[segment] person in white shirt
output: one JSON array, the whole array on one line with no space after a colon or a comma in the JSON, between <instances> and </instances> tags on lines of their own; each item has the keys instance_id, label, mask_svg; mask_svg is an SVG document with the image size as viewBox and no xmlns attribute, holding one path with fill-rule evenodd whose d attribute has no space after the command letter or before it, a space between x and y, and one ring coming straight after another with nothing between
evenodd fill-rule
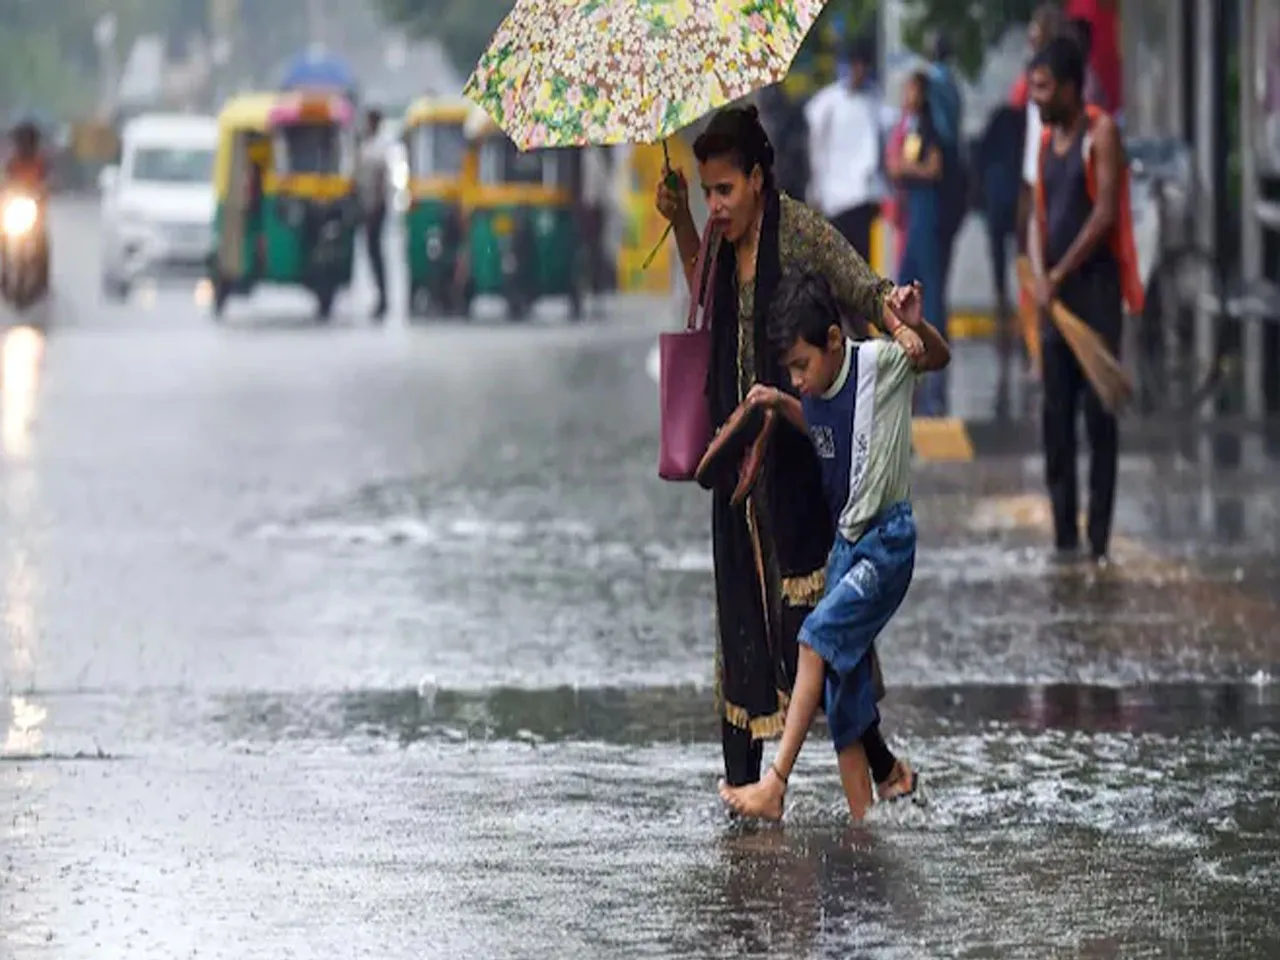
<instances>
[{"instance_id":1,"label":"person in white shirt","mask_svg":"<svg viewBox=\"0 0 1280 960\"><path fill-rule=\"evenodd\" d=\"M838 81L820 90L805 107L808 130L811 173L808 201L827 217L865 260L870 261L871 228L886 192L882 166L885 109L882 95L872 81L872 51L869 42L859 40L852 44L848 53L849 74L846 80Z\"/></svg>"},{"instance_id":2,"label":"person in white shirt","mask_svg":"<svg viewBox=\"0 0 1280 960\"><path fill-rule=\"evenodd\" d=\"M377 289L378 299L372 314L374 320L383 321L388 309L385 263L383 252L383 230L385 222L388 173L386 146L378 139L383 115L376 109L367 110L364 133L360 146L357 179L361 212L364 220L365 236L370 265Z\"/></svg>"}]
</instances>

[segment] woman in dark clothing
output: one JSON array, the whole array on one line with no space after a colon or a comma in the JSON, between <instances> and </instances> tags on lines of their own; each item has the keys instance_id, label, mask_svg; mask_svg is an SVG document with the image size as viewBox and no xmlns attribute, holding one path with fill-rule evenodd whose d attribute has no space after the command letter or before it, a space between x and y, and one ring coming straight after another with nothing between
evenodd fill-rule
<instances>
[{"instance_id":1,"label":"woman in dark clothing","mask_svg":"<svg viewBox=\"0 0 1280 960\"><path fill-rule=\"evenodd\" d=\"M714 490L712 523L717 634L717 706L721 717L727 783L739 786L759 780L763 740L781 733L797 660L796 638L802 621L823 594L825 566L834 535L822 492L820 467L809 438L790 426L779 426L770 441L761 474L743 507L730 505L732 488ZM776 190L773 175L774 151L753 107L722 109L693 144L702 185L712 216L725 238L714 266L713 348L707 390L713 426L722 425L757 381L791 391L790 381L765 335L767 313L783 270L803 268L822 272L834 288L851 329L865 331L868 320L891 332L900 325L884 303L894 284L877 276L838 231L816 212ZM677 189L658 184L657 208L672 224L690 288L701 239L688 207L687 184L679 171ZM910 790L910 770L890 753L876 724L862 740L872 772L884 799ZM876 663L877 687L883 692Z\"/></svg>"}]
</instances>

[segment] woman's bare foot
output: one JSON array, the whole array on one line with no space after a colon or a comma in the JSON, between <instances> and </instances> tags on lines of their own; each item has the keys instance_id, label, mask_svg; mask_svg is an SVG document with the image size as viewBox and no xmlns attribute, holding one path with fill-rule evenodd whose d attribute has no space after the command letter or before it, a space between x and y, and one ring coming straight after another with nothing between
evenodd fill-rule
<instances>
[{"instance_id":1,"label":"woman's bare foot","mask_svg":"<svg viewBox=\"0 0 1280 960\"><path fill-rule=\"evenodd\" d=\"M777 821L782 820L786 787L786 782L771 765L764 773L760 781L740 787L730 787L721 780L719 791L722 800L739 815L750 818Z\"/></svg>"},{"instance_id":2,"label":"woman's bare foot","mask_svg":"<svg viewBox=\"0 0 1280 960\"><path fill-rule=\"evenodd\" d=\"M902 759L897 759L892 773L889 779L877 787L878 798L882 801L890 801L903 799L912 796L917 791L918 777L907 762Z\"/></svg>"}]
</instances>

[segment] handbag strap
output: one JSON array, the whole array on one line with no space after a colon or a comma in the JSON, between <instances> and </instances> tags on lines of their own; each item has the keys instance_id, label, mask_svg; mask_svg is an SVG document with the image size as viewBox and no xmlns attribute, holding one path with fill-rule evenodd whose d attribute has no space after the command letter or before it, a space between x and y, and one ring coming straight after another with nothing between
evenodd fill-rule
<instances>
[{"instance_id":1,"label":"handbag strap","mask_svg":"<svg viewBox=\"0 0 1280 960\"><path fill-rule=\"evenodd\" d=\"M714 275L721 238L721 231L709 222L704 231L694 268L694 280L686 326L689 332L709 330L714 307L715 289ZM700 323L698 312L701 305L702 311Z\"/></svg>"}]
</instances>

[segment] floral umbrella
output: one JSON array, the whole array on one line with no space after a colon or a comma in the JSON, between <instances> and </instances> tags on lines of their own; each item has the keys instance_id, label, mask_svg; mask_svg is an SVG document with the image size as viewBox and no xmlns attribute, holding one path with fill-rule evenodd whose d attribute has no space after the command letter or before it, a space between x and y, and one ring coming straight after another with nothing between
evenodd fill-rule
<instances>
[{"instance_id":1,"label":"floral umbrella","mask_svg":"<svg viewBox=\"0 0 1280 960\"><path fill-rule=\"evenodd\" d=\"M658 142L717 108L782 79L826 0L520 0L499 27L463 92L481 106L521 149L585 145Z\"/></svg>"}]
</instances>

